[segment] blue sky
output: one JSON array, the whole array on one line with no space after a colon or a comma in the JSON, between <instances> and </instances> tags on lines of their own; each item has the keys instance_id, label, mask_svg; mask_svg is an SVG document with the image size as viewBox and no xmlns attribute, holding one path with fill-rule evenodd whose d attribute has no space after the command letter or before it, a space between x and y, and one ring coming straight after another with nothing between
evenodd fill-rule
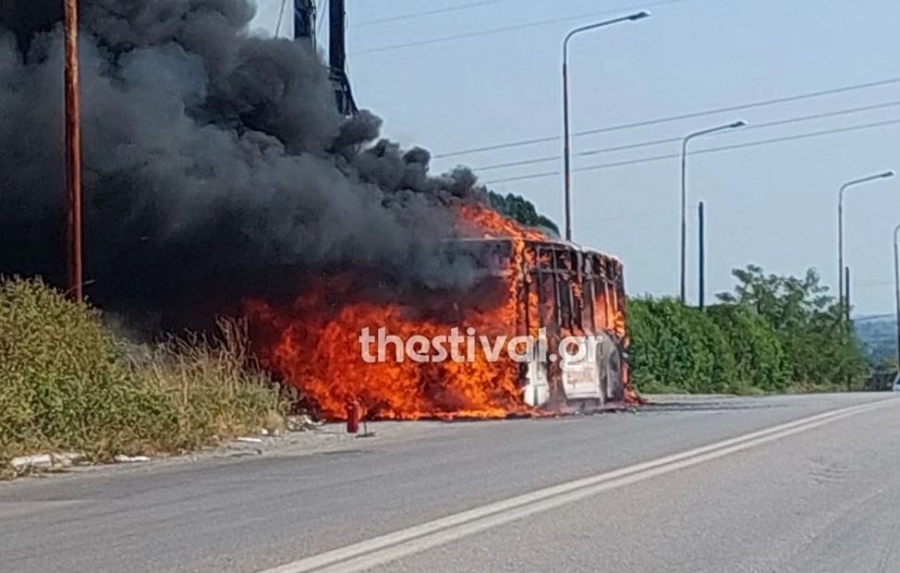
<instances>
[{"instance_id":1,"label":"blue sky","mask_svg":"<svg viewBox=\"0 0 900 573\"><path fill-rule=\"evenodd\" d=\"M654 16L641 22L622 24L577 36L570 45L572 127L574 132L896 78L900 78L900 3L895 0L624 0L502 0L478 2L471 0L347 0L349 71L357 103L385 118L385 134L405 145L422 145L437 154L561 134L561 39L570 28L648 7ZM900 170L900 123L689 157L689 300L696 300L696 202L704 199L707 212L707 293L731 289L730 269L755 262L770 272L799 275L814 266L830 287L837 282L837 189L845 181L887 169ZM574 240L623 258L630 293L675 294L678 288L679 224L679 160L675 158L574 173ZM693 151L900 119L899 82L822 97L574 138L573 153L669 138L740 119L757 124L898 102L892 106L769 127L739 130L692 141ZM900 177L849 190L845 208L845 259L853 271L852 292L857 314L893 312L892 230L900 221ZM478 167L561 155L561 142L552 142L434 160L436 172L466 163L486 182L561 170L561 160L483 171ZM563 228L562 175L493 184L495 191L523 194ZM573 169L679 153L679 142L574 158ZM257 0L259 12L254 26L260 33L273 34L282 0ZM477 6L407 19L379 20L470 4ZM292 33L289 0L281 35ZM517 29L494 33L480 33L520 25Z\"/></svg>"}]
</instances>

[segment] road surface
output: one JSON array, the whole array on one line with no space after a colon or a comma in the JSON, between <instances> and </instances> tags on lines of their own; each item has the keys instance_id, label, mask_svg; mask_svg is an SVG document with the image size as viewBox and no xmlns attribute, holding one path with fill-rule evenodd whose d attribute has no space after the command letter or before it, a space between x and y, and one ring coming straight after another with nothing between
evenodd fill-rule
<instances>
[{"instance_id":1,"label":"road surface","mask_svg":"<svg viewBox=\"0 0 900 573\"><path fill-rule=\"evenodd\" d=\"M104 470L0 485L0 571L17 573L74 572L180 572L299 573L308 571L445 572L507 571L514 572L889 572L900 571L900 401L885 393L744 399L712 398L650 408L635 414L609 414L579 418L444 424L392 436L349 441L312 455L290 450L249 458L149 465L125 470Z\"/></svg>"}]
</instances>

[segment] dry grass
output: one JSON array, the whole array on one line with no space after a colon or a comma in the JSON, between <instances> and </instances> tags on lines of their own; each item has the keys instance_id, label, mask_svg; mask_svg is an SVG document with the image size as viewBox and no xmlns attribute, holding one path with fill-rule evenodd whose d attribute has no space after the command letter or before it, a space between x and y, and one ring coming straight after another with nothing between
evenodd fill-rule
<instances>
[{"instance_id":1,"label":"dry grass","mask_svg":"<svg viewBox=\"0 0 900 573\"><path fill-rule=\"evenodd\" d=\"M249 357L246 326L239 321L221 320L219 337L191 334L150 348L133 346L110 333L96 310L69 302L60 294L36 280L0 279L0 469L15 455L38 452L79 451L100 462L119 454L181 452L242 433L278 429L288 402L286 398Z\"/></svg>"},{"instance_id":2,"label":"dry grass","mask_svg":"<svg viewBox=\"0 0 900 573\"><path fill-rule=\"evenodd\" d=\"M187 448L201 446L210 441L246 433L257 433L263 429L270 431L282 429L286 402L268 376L256 364L249 352L246 322L222 318L219 322L219 336L215 338L194 333L171 339L149 350L145 356L131 360L132 373L142 386L169 397L169 401L176 410L179 423L177 442Z\"/></svg>"}]
</instances>

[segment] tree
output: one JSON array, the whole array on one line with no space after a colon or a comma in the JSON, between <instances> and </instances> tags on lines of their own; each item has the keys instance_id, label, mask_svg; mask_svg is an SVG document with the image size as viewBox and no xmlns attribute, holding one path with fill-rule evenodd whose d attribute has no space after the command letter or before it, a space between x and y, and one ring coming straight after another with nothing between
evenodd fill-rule
<instances>
[{"instance_id":1,"label":"tree","mask_svg":"<svg viewBox=\"0 0 900 573\"><path fill-rule=\"evenodd\" d=\"M800 278L766 274L758 265L732 271L737 283L732 292L718 294L719 303L702 310L668 299L630 299L628 303L629 333L632 341L630 350L633 379L637 388L644 391L730 392L737 393L752 391L777 392L793 389L830 389L843 384L848 375L858 380L866 369L865 353L855 334L846 337L839 307L813 269Z\"/></svg>"},{"instance_id":2,"label":"tree","mask_svg":"<svg viewBox=\"0 0 900 573\"><path fill-rule=\"evenodd\" d=\"M487 198L492 208L504 215L524 225L534 227L538 227L554 235L559 236L559 231L558 226L550 219L538 213L533 203L518 195L508 194L505 197L492 191L487 191Z\"/></svg>"},{"instance_id":3,"label":"tree","mask_svg":"<svg viewBox=\"0 0 900 573\"><path fill-rule=\"evenodd\" d=\"M834 298L827 294L828 288L820 284L820 278L814 269L809 269L803 279L765 274L759 266L750 265L743 269L737 269L732 272L738 282L733 293L723 293L718 296L721 301L749 309L767 321L778 334L791 370L791 381L796 384L821 386L839 383L848 376L857 377L865 372L864 353L855 336L845 337L840 309Z\"/></svg>"}]
</instances>

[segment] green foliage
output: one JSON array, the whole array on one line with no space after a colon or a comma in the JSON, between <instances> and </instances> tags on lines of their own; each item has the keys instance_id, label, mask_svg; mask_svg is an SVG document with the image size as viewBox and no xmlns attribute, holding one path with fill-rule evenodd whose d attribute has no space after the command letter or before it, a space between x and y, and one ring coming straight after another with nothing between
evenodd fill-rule
<instances>
[{"instance_id":1,"label":"green foliage","mask_svg":"<svg viewBox=\"0 0 900 573\"><path fill-rule=\"evenodd\" d=\"M223 330L223 341L194 338L171 342L148 350L143 360L135 360L125 342L112 335L97 312L86 305L73 303L36 280L0 280L0 470L11 456L38 451L79 451L98 461L119 454L176 451L264 425L280 412L282 401L265 376L247 365L243 330L235 327Z\"/></svg>"},{"instance_id":2,"label":"green foliage","mask_svg":"<svg viewBox=\"0 0 900 573\"><path fill-rule=\"evenodd\" d=\"M814 270L809 270L803 278L766 275L759 266L750 265L733 273L738 282L733 293L724 293L718 296L724 302L748 308L769 322L780 338L790 371L790 382L810 387L824 386L828 387L848 379L856 380L865 374L866 365L864 349L853 332L844 332L837 302L826 293L828 289L820 284L820 278Z\"/></svg>"},{"instance_id":3,"label":"green foliage","mask_svg":"<svg viewBox=\"0 0 900 573\"><path fill-rule=\"evenodd\" d=\"M631 334L631 355L633 371L633 381L639 390L646 391L649 386L664 385L698 393L717 393L727 391L730 383L735 379L735 363L726 338L717 325L706 315L672 300L635 299L629 302L629 326Z\"/></svg>"},{"instance_id":4,"label":"green foliage","mask_svg":"<svg viewBox=\"0 0 900 573\"><path fill-rule=\"evenodd\" d=\"M100 457L130 450L130 446L158 440L178 426L175 412L165 395L131 383L120 345L102 326L96 313L84 305L73 304L38 281L4 281L0 287L0 451L21 450L39 446L55 449L76 449Z\"/></svg>"},{"instance_id":5,"label":"green foliage","mask_svg":"<svg viewBox=\"0 0 900 573\"><path fill-rule=\"evenodd\" d=\"M756 388L768 392L783 391L790 385L790 369L781 340L772 324L762 316L741 305L730 305L720 304L707 309L708 316L718 326L725 336L735 364L735 384L737 388Z\"/></svg>"},{"instance_id":6,"label":"green foliage","mask_svg":"<svg viewBox=\"0 0 900 573\"><path fill-rule=\"evenodd\" d=\"M148 350L140 359L132 358L132 369L135 377L144 386L166 394L178 414L179 426L176 441L182 448L191 448L203 445L213 436L232 436L263 427L271 431L279 428L288 403L276 390L268 376L254 364L250 354L246 322L222 319L219 323L220 335L216 338L190 333L180 338L173 338Z\"/></svg>"},{"instance_id":7,"label":"green foliage","mask_svg":"<svg viewBox=\"0 0 900 573\"><path fill-rule=\"evenodd\" d=\"M539 227L558 236L559 230L556 224L548 218L538 213L532 203L520 196L510 194L503 196L492 191L488 191L487 195L490 206L502 214L524 225L535 227Z\"/></svg>"},{"instance_id":8,"label":"green foliage","mask_svg":"<svg viewBox=\"0 0 900 573\"><path fill-rule=\"evenodd\" d=\"M838 307L812 269L802 278L767 275L758 266L733 271L737 283L733 292L719 294L720 303L702 311L671 300L638 299L629 301L629 327L632 341L631 356L635 386L642 391L677 388L689 392L725 392L742 394L777 392L830 390L841 386L848 377L859 383L866 367L864 350L852 332L844 334Z\"/></svg>"}]
</instances>

